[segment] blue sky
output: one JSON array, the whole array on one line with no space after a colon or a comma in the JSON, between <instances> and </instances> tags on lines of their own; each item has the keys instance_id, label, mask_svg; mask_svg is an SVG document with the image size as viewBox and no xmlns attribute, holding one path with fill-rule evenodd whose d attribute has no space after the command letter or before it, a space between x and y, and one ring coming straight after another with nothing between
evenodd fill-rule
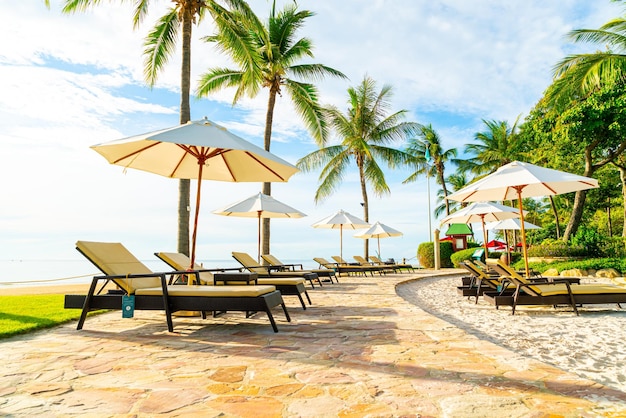
<instances>
[{"instance_id":1,"label":"blue sky","mask_svg":"<svg viewBox=\"0 0 626 418\"><path fill-rule=\"evenodd\" d=\"M154 252L176 250L177 181L108 164L88 146L178 124L179 53L173 58L154 89L146 88L142 74L142 39L170 3L164 0L151 2L152 12L137 31L132 30L131 6L107 1L87 13L62 15L60 1L53 1L48 11L42 1L0 2L2 18L0 57L0 177L4 194L0 208L0 259L80 259L73 246L77 239L122 242L140 258L151 259ZM408 109L410 120L435 126L446 148L463 148L482 127L482 118L512 121L519 115L525 116L551 81L551 67L565 55L577 50L563 36L573 28L596 27L623 12L620 6L607 0L508 0L441 1L391 0L363 1L298 0L299 7L316 12L299 34L313 39L316 61L343 71L351 80L328 80L319 84L322 102L345 108L347 87L357 85L366 75L394 87L393 110ZM362 218L361 200L356 171L352 171L336 194L317 206L313 200L318 174L295 174L287 184L274 184L272 196L309 215L305 218L272 220L272 253L282 259L309 259L339 254L339 231L314 229L310 225L342 208ZM256 223L253 219L221 217L210 212L258 192L261 184L204 182L197 250L199 259L230 259L230 251L256 252ZM415 256L418 244L429 239L426 179L403 186L408 171L388 172L391 195L379 199L370 193L370 222L380 221L404 233L404 237L381 240L382 257L409 258ZM232 92L225 91L209 99L191 99L192 120L207 117L261 147L267 92L231 107ZM272 152L293 163L316 148L285 97L276 108ZM209 20L194 28L192 52L192 83L209 67L229 65L228 59L197 39L213 31ZM344 232L344 259L362 253L363 242ZM260 17L267 16L272 2L265 0L249 1ZM436 185L431 183L433 208ZM369 244L373 254L377 245Z\"/></svg>"}]
</instances>

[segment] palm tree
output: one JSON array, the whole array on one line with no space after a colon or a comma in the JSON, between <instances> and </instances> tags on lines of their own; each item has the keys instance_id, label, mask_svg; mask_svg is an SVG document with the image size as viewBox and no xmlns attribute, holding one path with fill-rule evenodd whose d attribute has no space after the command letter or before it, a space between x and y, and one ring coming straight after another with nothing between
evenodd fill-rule
<instances>
[{"instance_id":1,"label":"palm tree","mask_svg":"<svg viewBox=\"0 0 626 418\"><path fill-rule=\"evenodd\" d=\"M254 16L244 19L237 19L235 14L235 20L246 23L239 26L239 34L234 38L230 32L222 31L216 35L204 38L209 42L216 43L219 48L228 54L239 67L238 69L220 68L213 68L201 76L197 92L198 97L205 97L214 92L227 87L236 87L233 104L237 103L244 95L255 97L262 88L268 88L269 92L264 137L264 149L270 151L274 110L277 97L282 95L283 90L288 93L295 108L304 121L310 133L317 142L323 141L327 134L327 130L322 110L318 103L318 90L313 84L297 81L296 77L302 80L321 80L326 76L347 77L341 72L321 64L296 64L303 59L313 57L313 43L307 38L296 39L295 34L307 18L314 16L313 12L305 10L297 11L297 5L286 5L282 11L278 12L274 1L267 23L263 24ZM264 218L262 229L262 251L266 254L270 254L270 218ZM263 183L263 193L271 196L271 183Z\"/></svg>"},{"instance_id":2,"label":"palm tree","mask_svg":"<svg viewBox=\"0 0 626 418\"><path fill-rule=\"evenodd\" d=\"M570 32L567 36L574 42L587 42L606 48L606 50L583 54L575 54L567 56L554 66L554 75L555 81L546 94L547 102L558 110L562 110L575 101L589 97L595 92L606 86L610 86L623 83L626 77L626 18L620 17L609 21L597 29L577 29ZM563 240L568 240L576 231L582 216L587 191L576 191L574 207L572 213L563 235ZM610 152L606 158L594 163L590 147L585 153L585 165L584 176L592 176L597 169L615 159L621 152L626 144L624 142L617 152Z\"/></svg>"},{"instance_id":3,"label":"palm tree","mask_svg":"<svg viewBox=\"0 0 626 418\"><path fill-rule=\"evenodd\" d=\"M475 138L478 143L471 143L466 145L464 152L474 156L466 160L454 160L462 172L468 172L478 176L495 172L498 168L511 162L517 159L517 153L516 149L518 117L511 128L506 121L497 121L493 120L489 121L483 120L487 130L475 134Z\"/></svg>"},{"instance_id":4,"label":"palm tree","mask_svg":"<svg viewBox=\"0 0 626 418\"><path fill-rule=\"evenodd\" d=\"M315 195L315 202L322 201L337 190L351 162L355 162L358 169L365 221L369 223L369 209L367 187L368 182L377 196L391 193L378 159L384 162L390 167L406 164L412 157L404 151L386 146L392 143L403 140L417 131L418 124L402 121L407 111L403 110L387 115L390 104L389 100L392 94L392 86L384 85L380 91L376 93L376 82L367 76L357 88L351 87L347 90L349 97L348 103L349 107L345 114L335 107L331 106L326 109L329 126L335 131L341 140L339 144L326 146L326 140L319 144L320 149L305 156L297 162L297 167L303 171L308 172L321 167L320 184ZM367 260L369 255L368 240L365 240L364 255Z\"/></svg>"},{"instance_id":5,"label":"palm tree","mask_svg":"<svg viewBox=\"0 0 626 418\"><path fill-rule=\"evenodd\" d=\"M567 36L574 42L592 43L601 46L606 46L606 50L592 53L569 55L555 65L554 72L555 84L547 93L547 98L550 103L559 107L567 103L573 98L585 97L605 83L612 83L618 80L622 80L626 75L626 18L621 17L612 20L603 25L598 29L577 29L570 32Z\"/></svg>"},{"instance_id":6,"label":"palm tree","mask_svg":"<svg viewBox=\"0 0 626 418\"><path fill-rule=\"evenodd\" d=\"M437 183L442 186L446 215L450 215L450 208L449 203L445 198L448 194L445 178L445 164L457 156L457 151L455 148L444 150L442 146L440 136L434 129L431 124L427 125L420 125L419 128L417 138L411 138L405 152L411 154L414 158L412 165L416 166L416 171L403 181L403 184L416 181L419 174L426 174L428 177L436 175Z\"/></svg>"},{"instance_id":7,"label":"palm tree","mask_svg":"<svg viewBox=\"0 0 626 418\"><path fill-rule=\"evenodd\" d=\"M444 202L434 208L434 216L439 217L446 212L446 216L468 204L455 201L449 201L445 199L446 193L445 196L442 188L437 192L438 202ZM459 172L449 175L446 179L446 184L450 185L453 192L460 190L468 184L467 178L464 173ZM451 212L447 213L448 208Z\"/></svg>"},{"instance_id":8,"label":"palm tree","mask_svg":"<svg viewBox=\"0 0 626 418\"><path fill-rule=\"evenodd\" d=\"M192 25L201 21L206 11L210 13L215 21L221 24L219 29L234 34L232 20L228 18L228 11L216 1L212 0L201 1L195 0L171 0L174 4L157 22L144 41L144 77L151 88L155 85L158 75L163 69L174 52L179 33L182 29L182 40L181 91L179 123L183 124L190 120L190 113L191 43ZM182 178L179 182L178 222L178 235L177 244L178 252L189 255L189 230L190 180ZM98 5L102 0L66 0L63 9L63 13L73 13L86 10L90 7ZM149 8L150 0L131 0L134 4L133 24L136 29L146 16ZM242 16L248 16L252 13L247 3L242 0L223 0L223 3ZM123 4L126 0L119 0Z\"/></svg>"}]
</instances>

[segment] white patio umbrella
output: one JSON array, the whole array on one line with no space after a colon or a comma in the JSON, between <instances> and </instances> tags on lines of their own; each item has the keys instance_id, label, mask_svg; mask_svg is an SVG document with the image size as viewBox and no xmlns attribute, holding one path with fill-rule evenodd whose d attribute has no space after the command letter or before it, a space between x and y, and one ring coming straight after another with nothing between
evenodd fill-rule
<instances>
[{"instance_id":1,"label":"white patio umbrella","mask_svg":"<svg viewBox=\"0 0 626 418\"><path fill-rule=\"evenodd\" d=\"M343 229L353 229L353 230L366 228L370 226L370 224L340 209L339 211L311 225L315 228L340 229L340 257L343 258L342 251L342 239Z\"/></svg>"},{"instance_id":2,"label":"white patio umbrella","mask_svg":"<svg viewBox=\"0 0 626 418\"><path fill-rule=\"evenodd\" d=\"M173 178L198 180L197 185L196 201L191 250L191 267L195 261L197 226L201 193L201 180L214 180L232 182L286 182L298 169L290 163L231 133L225 128L206 119L196 121L190 121L185 124L92 146L91 148L102 155L112 164L149 172Z\"/></svg>"},{"instance_id":3,"label":"white patio umbrella","mask_svg":"<svg viewBox=\"0 0 626 418\"><path fill-rule=\"evenodd\" d=\"M507 231L510 230L521 230L522 226L522 221L518 218L513 218L505 220L490 222L485 226L487 230L504 230L508 257L509 262L511 260L510 253L510 246ZM533 229L541 229L541 227L526 221L524 221L524 230Z\"/></svg>"},{"instance_id":4,"label":"white patio umbrella","mask_svg":"<svg viewBox=\"0 0 626 418\"><path fill-rule=\"evenodd\" d=\"M503 220L506 219L520 217L520 213L519 209L491 202L476 202L443 218L440 223L441 225L451 223L469 223L480 222L483 230L485 257L489 254L487 246L488 240L487 231L485 227L486 222Z\"/></svg>"},{"instance_id":5,"label":"white patio umbrella","mask_svg":"<svg viewBox=\"0 0 626 418\"><path fill-rule=\"evenodd\" d=\"M260 262L261 231L261 218L300 218L307 215L275 199L271 196L266 195L262 193L259 193L218 210L213 211L213 213L224 216L247 217L253 217L258 219L257 261Z\"/></svg>"},{"instance_id":6,"label":"white patio umbrella","mask_svg":"<svg viewBox=\"0 0 626 418\"><path fill-rule=\"evenodd\" d=\"M483 201L492 200L490 201L518 200L518 206L520 210L522 243L525 265L526 275L529 276L529 270L524 223L522 198L561 194L598 187L598 180L565 172L542 167L528 163L515 161L501 167L495 172L475 182L448 196L447 199L463 202Z\"/></svg>"},{"instance_id":7,"label":"white patio umbrella","mask_svg":"<svg viewBox=\"0 0 626 418\"><path fill-rule=\"evenodd\" d=\"M369 239L376 238L378 246L378 256L381 257L380 246L380 238L396 237L404 235L403 233L388 226L377 221L377 222L365 231L354 235L355 238Z\"/></svg>"}]
</instances>

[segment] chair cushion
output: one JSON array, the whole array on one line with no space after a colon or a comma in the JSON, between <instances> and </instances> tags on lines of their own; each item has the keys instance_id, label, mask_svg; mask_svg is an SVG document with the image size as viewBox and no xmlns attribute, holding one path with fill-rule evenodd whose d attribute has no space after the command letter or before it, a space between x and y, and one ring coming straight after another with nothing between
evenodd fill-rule
<instances>
[{"instance_id":1,"label":"chair cushion","mask_svg":"<svg viewBox=\"0 0 626 418\"><path fill-rule=\"evenodd\" d=\"M581 285L571 284L571 289L573 294L600 294L621 293L626 294L626 288L610 285L605 285L585 284ZM535 292L542 296L550 296L562 294L567 294L567 289L565 284L559 283L558 284L548 285L538 285L528 286Z\"/></svg>"},{"instance_id":2,"label":"chair cushion","mask_svg":"<svg viewBox=\"0 0 626 418\"><path fill-rule=\"evenodd\" d=\"M152 274L153 272L140 261L120 243L77 241L76 248L82 253L106 275ZM148 277L150 278L127 279L116 279L115 282L131 295L135 289L160 286L161 282L159 277Z\"/></svg>"},{"instance_id":3,"label":"chair cushion","mask_svg":"<svg viewBox=\"0 0 626 418\"><path fill-rule=\"evenodd\" d=\"M210 286L194 285L190 286L186 285L171 285L167 287L169 296L195 296L218 297L257 297L271 292L277 289L273 286L266 285L244 286ZM141 296L157 296L162 295L162 287L158 287L137 289L134 294Z\"/></svg>"},{"instance_id":4,"label":"chair cushion","mask_svg":"<svg viewBox=\"0 0 626 418\"><path fill-rule=\"evenodd\" d=\"M283 277L279 278L259 278L257 281L258 285L293 285L304 284L305 280L301 278L294 277L292 278Z\"/></svg>"},{"instance_id":5,"label":"chair cushion","mask_svg":"<svg viewBox=\"0 0 626 418\"><path fill-rule=\"evenodd\" d=\"M191 261L189 257L181 253L167 252L160 252L156 254L160 258L171 267L176 270L183 271L189 270ZM201 284L209 285L213 284L213 274L210 272L201 272L200 275L200 280ZM197 263L194 262L194 270L200 270L204 268Z\"/></svg>"}]
</instances>

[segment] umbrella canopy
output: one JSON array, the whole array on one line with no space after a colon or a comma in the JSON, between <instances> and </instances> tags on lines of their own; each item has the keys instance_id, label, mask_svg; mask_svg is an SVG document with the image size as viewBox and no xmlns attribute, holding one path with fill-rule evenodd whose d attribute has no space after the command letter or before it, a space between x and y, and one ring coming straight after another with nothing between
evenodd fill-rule
<instances>
[{"instance_id":1,"label":"umbrella canopy","mask_svg":"<svg viewBox=\"0 0 626 418\"><path fill-rule=\"evenodd\" d=\"M496 221L490 222L486 224L486 230L521 230L521 219L517 218L504 219L506 220ZM524 221L524 227L526 230L531 229L541 229L541 227L526 221Z\"/></svg>"},{"instance_id":2,"label":"umbrella canopy","mask_svg":"<svg viewBox=\"0 0 626 418\"><path fill-rule=\"evenodd\" d=\"M219 215L241 217L253 217L258 219L258 242L257 261L260 261L260 250L261 234L260 230L261 224L261 218L300 218L307 215L263 193L259 193L252 196L213 212Z\"/></svg>"},{"instance_id":3,"label":"umbrella canopy","mask_svg":"<svg viewBox=\"0 0 626 418\"><path fill-rule=\"evenodd\" d=\"M380 258L380 238L396 237L404 235L403 233L388 226L377 221L377 222L365 231L354 235L354 237L359 238L365 239L376 238L378 243L378 254Z\"/></svg>"},{"instance_id":4,"label":"umbrella canopy","mask_svg":"<svg viewBox=\"0 0 626 418\"><path fill-rule=\"evenodd\" d=\"M492 240L487 243L487 247L490 248L498 248L506 246L506 242L504 242L496 240ZM486 229L488 229L487 227Z\"/></svg>"},{"instance_id":5,"label":"umbrella canopy","mask_svg":"<svg viewBox=\"0 0 626 418\"><path fill-rule=\"evenodd\" d=\"M598 180L556 170L550 169L519 161L515 161L501 167L495 172L471 184L448 196L447 199L463 202L493 200L500 201L517 199L520 212L522 237L526 274L529 277L529 272L522 198L555 195L598 187Z\"/></svg>"},{"instance_id":6,"label":"umbrella canopy","mask_svg":"<svg viewBox=\"0 0 626 418\"><path fill-rule=\"evenodd\" d=\"M491 222L485 225L487 230L504 230L507 243L506 248L508 253L509 261L511 258L510 254L511 250L511 246L509 244L509 237L507 233L508 230L521 230L522 226L521 219L517 218L512 219L508 219L500 221ZM526 221L524 221L524 229L540 229L541 227Z\"/></svg>"},{"instance_id":7,"label":"umbrella canopy","mask_svg":"<svg viewBox=\"0 0 626 418\"><path fill-rule=\"evenodd\" d=\"M342 239L343 229L361 229L369 227L370 224L340 209L339 211L311 225L315 228L340 229L340 257L343 258L342 251Z\"/></svg>"},{"instance_id":8,"label":"umbrella canopy","mask_svg":"<svg viewBox=\"0 0 626 418\"><path fill-rule=\"evenodd\" d=\"M466 223L481 222L484 238L485 257L488 253L487 243L488 243L487 231L484 224L489 221L496 221L511 218L519 217L520 213L518 209L492 202L475 202L462 209L451 214L442 219L441 224L452 223L457 223L461 222Z\"/></svg>"},{"instance_id":9,"label":"umbrella canopy","mask_svg":"<svg viewBox=\"0 0 626 418\"><path fill-rule=\"evenodd\" d=\"M195 260L195 255L197 228L201 190L201 179L235 182L286 182L298 169L291 164L255 145L231 133L223 127L206 119L196 121L190 121L185 124L92 146L91 148L106 158L110 163L128 168L132 168L174 178L198 180L192 239L191 260L192 267Z\"/></svg>"}]
</instances>

